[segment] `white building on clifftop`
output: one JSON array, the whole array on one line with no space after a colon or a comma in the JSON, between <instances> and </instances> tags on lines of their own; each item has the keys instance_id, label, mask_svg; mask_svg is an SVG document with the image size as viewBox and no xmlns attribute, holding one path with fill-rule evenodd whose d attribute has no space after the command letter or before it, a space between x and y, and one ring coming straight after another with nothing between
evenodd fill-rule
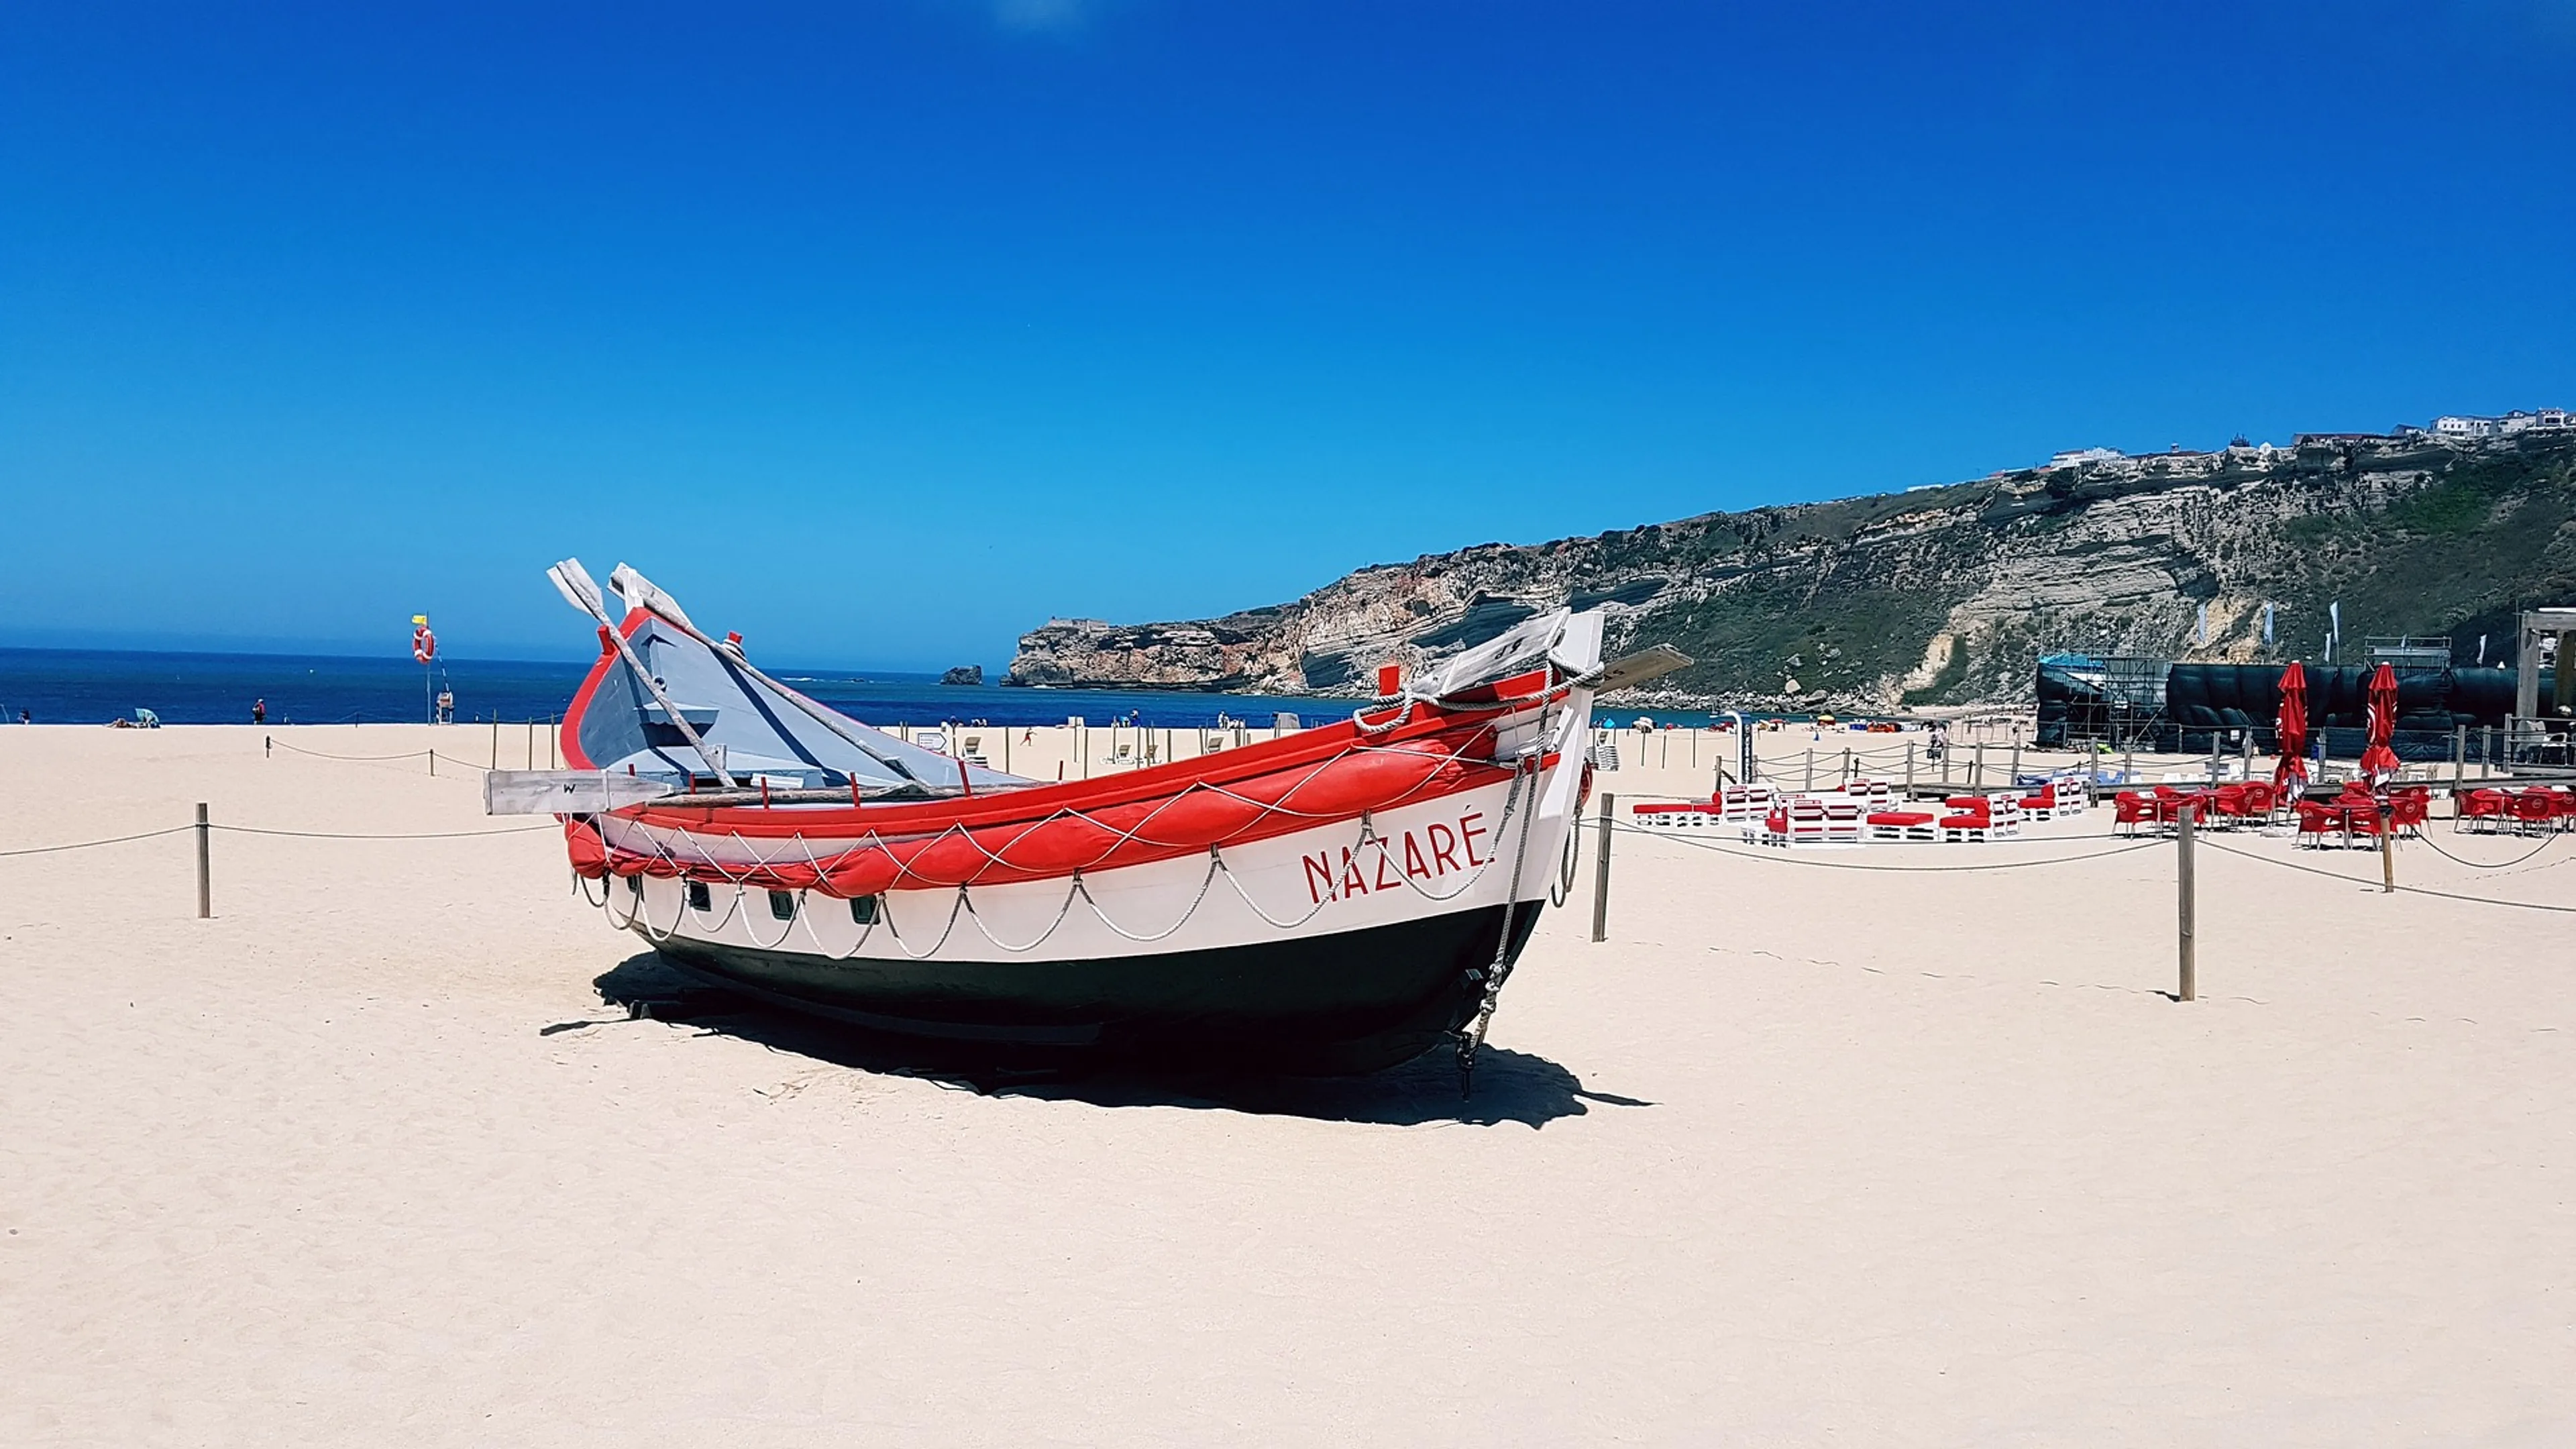
<instances>
[{"instance_id":1,"label":"white building on clifftop","mask_svg":"<svg viewBox=\"0 0 2576 1449\"><path fill-rule=\"evenodd\" d=\"M2466 415L2444 415L2433 420L2432 432L2438 437L2465 441L2518 434L2536 429L2563 429L2573 426L2568 410L2557 408L2543 408L2536 410L2515 410L2498 417Z\"/></svg>"}]
</instances>

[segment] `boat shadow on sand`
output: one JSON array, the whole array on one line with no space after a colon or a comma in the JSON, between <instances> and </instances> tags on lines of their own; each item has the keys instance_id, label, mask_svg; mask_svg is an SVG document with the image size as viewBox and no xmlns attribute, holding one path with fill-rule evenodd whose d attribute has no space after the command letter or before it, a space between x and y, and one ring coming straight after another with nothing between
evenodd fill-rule
<instances>
[{"instance_id":1,"label":"boat shadow on sand","mask_svg":"<svg viewBox=\"0 0 2576 1449\"><path fill-rule=\"evenodd\" d=\"M856 1071L924 1078L990 1095L1072 1101L1107 1107L1170 1106L1384 1125L1523 1125L1535 1128L1562 1117L1585 1115L1592 1104L1636 1109L1652 1102L1586 1089L1577 1075L1548 1058L1488 1044L1479 1056L1471 1097L1461 1100L1454 1057L1444 1049L1365 1077L1311 1078L1195 1070L1150 1071L1133 1065L995 1058L989 1049L923 1041L810 1018L689 980L648 952L629 958L593 981L603 1001L619 1013L679 1023ZM544 1027L543 1035L606 1023L573 1020Z\"/></svg>"}]
</instances>

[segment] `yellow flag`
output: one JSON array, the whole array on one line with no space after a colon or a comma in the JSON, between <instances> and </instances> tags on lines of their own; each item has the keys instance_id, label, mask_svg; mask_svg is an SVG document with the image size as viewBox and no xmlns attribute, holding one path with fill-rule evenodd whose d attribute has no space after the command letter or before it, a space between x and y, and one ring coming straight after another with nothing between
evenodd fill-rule
<instances>
[{"instance_id":1,"label":"yellow flag","mask_svg":"<svg viewBox=\"0 0 2576 1449\"><path fill-rule=\"evenodd\" d=\"M418 626L426 626L428 622L427 616L424 614L413 616L413 622Z\"/></svg>"}]
</instances>

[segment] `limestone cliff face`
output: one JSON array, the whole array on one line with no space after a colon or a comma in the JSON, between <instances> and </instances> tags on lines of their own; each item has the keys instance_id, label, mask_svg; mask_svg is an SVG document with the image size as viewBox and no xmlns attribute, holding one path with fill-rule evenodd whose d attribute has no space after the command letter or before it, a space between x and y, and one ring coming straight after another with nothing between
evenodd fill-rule
<instances>
[{"instance_id":1,"label":"limestone cliff face","mask_svg":"<svg viewBox=\"0 0 2576 1449\"><path fill-rule=\"evenodd\" d=\"M2285 652L2314 653L2330 601L2341 601L2346 640L2395 633L2505 636L2514 606L2576 599L2576 438L2561 431L2466 447L2419 438L2306 440L2297 448L2123 459L1880 496L1697 517L1623 532L1525 546L1490 544L1359 571L1290 603L1202 621L1131 626L1058 620L1025 636L1006 683L1360 695L1379 662L1428 663L1558 604L1608 607L1614 648L1671 642L1699 661L1656 692L1662 699L1858 709L2025 699L2038 653L2062 649L2216 659L2255 655L2268 602ZM2208 643L2197 642L2202 605L2208 606Z\"/></svg>"}]
</instances>

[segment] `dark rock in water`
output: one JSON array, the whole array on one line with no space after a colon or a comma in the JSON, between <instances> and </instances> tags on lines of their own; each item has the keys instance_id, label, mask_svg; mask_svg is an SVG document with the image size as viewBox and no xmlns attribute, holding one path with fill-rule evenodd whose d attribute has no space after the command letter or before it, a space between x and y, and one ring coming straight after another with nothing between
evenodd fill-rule
<instances>
[{"instance_id":1,"label":"dark rock in water","mask_svg":"<svg viewBox=\"0 0 2576 1449\"><path fill-rule=\"evenodd\" d=\"M950 668L943 673L940 681L941 685L966 686L980 686L985 682L981 664L970 664Z\"/></svg>"}]
</instances>

